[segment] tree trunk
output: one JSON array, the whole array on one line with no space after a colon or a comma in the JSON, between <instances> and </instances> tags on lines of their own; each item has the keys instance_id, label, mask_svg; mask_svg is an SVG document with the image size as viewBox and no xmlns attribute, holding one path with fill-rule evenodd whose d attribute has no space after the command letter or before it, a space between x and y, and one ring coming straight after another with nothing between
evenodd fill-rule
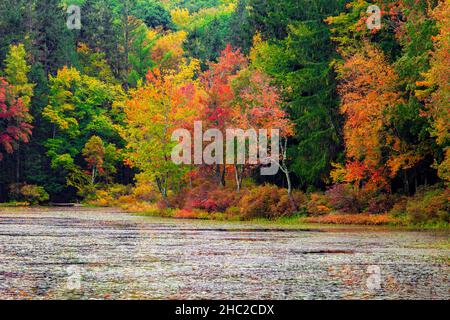
<instances>
[{"instance_id":1,"label":"tree trunk","mask_svg":"<svg viewBox=\"0 0 450 320\"><path fill-rule=\"evenodd\" d=\"M163 180L165 180L158 177L155 177L155 178L157 185L159 191L162 196L163 200L167 207L168 208L170 208L170 205L167 196L167 188L162 184L164 184Z\"/></svg>"},{"instance_id":2,"label":"tree trunk","mask_svg":"<svg viewBox=\"0 0 450 320\"><path fill-rule=\"evenodd\" d=\"M239 167L236 163L235 166L235 178L236 182L237 192L240 193L242 185L243 178L244 166L242 166L240 171L239 172Z\"/></svg>"},{"instance_id":3,"label":"tree trunk","mask_svg":"<svg viewBox=\"0 0 450 320\"><path fill-rule=\"evenodd\" d=\"M236 164L235 167L235 172L236 188L238 193L240 193L240 184L239 177L238 168Z\"/></svg>"},{"instance_id":4,"label":"tree trunk","mask_svg":"<svg viewBox=\"0 0 450 320\"><path fill-rule=\"evenodd\" d=\"M282 157L283 157L280 164L280 168L283 172L285 174L288 188L288 195L291 202L291 203L296 211L298 211L298 207L293 197L292 192L292 183L290 178L290 174L288 166L286 162L287 154L287 138L284 138L284 140L282 146Z\"/></svg>"},{"instance_id":5,"label":"tree trunk","mask_svg":"<svg viewBox=\"0 0 450 320\"><path fill-rule=\"evenodd\" d=\"M410 189L409 182L406 170L403 170L403 177L405 192L405 194L409 196L410 194Z\"/></svg>"},{"instance_id":6,"label":"tree trunk","mask_svg":"<svg viewBox=\"0 0 450 320\"><path fill-rule=\"evenodd\" d=\"M19 183L20 181L20 143L17 148L16 155L16 183Z\"/></svg>"},{"instance_id":7,"label":"tree trunk","mask_svg":"<svg viewBox=\"0 0 450 320\"><path fill-rule=\"evenodd\" d=\"M221 171L220 164L216 164L215 172L216 178L218 185L221 185Z\"/></svg>"},{"instance_id":8,"label":"tree trunk","mask_svg":"<svg viewBox=\"0 0 450 320\"><path fill-rule=\"evenodd\" d=\"M126 0L124 3L124 13L123 11L124 16L122 18L124 19L123 24L124 22L124 57L125 73L124 86L126 90L130 87L128 82L129 78L129 40L130 36L129 15L129 10L128 3Z\"/></svg>"},{"instance_id":9,"label":"tree trunk","mask_svg":"<svg viewBox=\"0 0 450 320\"><path fill-rule=\"evenodd\" d=\"M292 194L292 187L289 171L287 170L286 169L285 174L287 182L288 190L288 194L291 198Z\"/></svg>"},{"instance_id":10,"label":"tree trunk","mask_svg":"<svg viewBox=\"0 0 450 320\"><path fill-rule=\"evenodd\" d=\"M95 182L96 171L96 168L97 167L93 166L92 171L91 182L93 186Z\"/></svg>"},{"instance_id":11,"label":"tree trunk","mask_svg":"<svg viewBox=\"0 0 450 320\"><path fill-rule=\"evenodd\" d=\"M221 172L220 181L220 185L221 187L225 187L226 185L226 179L225 181L226 175L226 166L224 163L223 167L223 171ZM220 164L219 166L219 173L220 171Z\"/></svg>"}]
</instances>

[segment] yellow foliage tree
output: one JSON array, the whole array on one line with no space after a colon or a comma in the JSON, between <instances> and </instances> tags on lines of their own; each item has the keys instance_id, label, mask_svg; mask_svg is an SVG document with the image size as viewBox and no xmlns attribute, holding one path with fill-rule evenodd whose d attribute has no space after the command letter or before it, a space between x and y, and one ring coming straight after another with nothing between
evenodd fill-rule
<instances>
[{"instance_id":1,"label":"yellow foliage tree","mask_svg":"<svg viewBox=\"0 0 450 320\"><path fill-rule=\"evenodd\" d=\"M436 137L437 143L443 146L445 154L442 162L437 164L439 177L450 183L450 0L443 0L433 11L432 15L435 19L440 31L438 35L434 38L434 52L432 53L431 68L424 76L425 80L417 83L427 88L423 90L417 90L416 94L420 99L425 100L428 108L427 116L431 119L433 130L432 134Z\"/></svg>"}]
</instances>

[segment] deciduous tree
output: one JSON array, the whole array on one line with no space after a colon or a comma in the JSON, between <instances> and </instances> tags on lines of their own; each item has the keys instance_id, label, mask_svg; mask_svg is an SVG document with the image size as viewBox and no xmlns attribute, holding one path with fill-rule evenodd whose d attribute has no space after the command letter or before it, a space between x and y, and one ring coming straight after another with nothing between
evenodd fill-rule
<instances>
[{"instance_id":1,"label":"deciduous tree","mask_svg":"<svg viewBox=\"0 0 450 320\"><path fill-rule=\"evenodd\" d=\"M27 143L31 134L32 125L31 124L31 117L26 106L23 103L20 98L18 99L14 93L15 91L11 85L3 78L0 77L0 144L2 148L0 151L0 160L2 159L5 153L12 153L17 147L20 142L24 142Z\"/></svg>"},{"instance_id":2,"label":"deciduous tree","mask_svg":"<svg viewBox=\"0 0 450 320\"><path fill-rule=\"evenodd\" d=\"M340 109L345 118L344 132L347 162L346 167L345 181L354 183L358 187L364 186L368 190L390 189L389 177L397 167L387 165L394 159L390 147L395 149L400 142L386 130L390 120L389 115L398 102L399 96L395 89L396 76L392 67L388 63L380 50L366 43L363 53L358 53L348 58L339 70L341 81L339 88L341 99L341 105Z\"/></svg>"},{"instance_id":3,"label":"deciduous tree","mask_svg":"<svg viewBox=\"0 0 450 320\"><path fill-rule=\"evenodd\" d=\"M125 103L126 127L121 133L127 144L127 163L139 170L142 179L149 181L154 181L162 197L166 202L170 191L179 188L181 179L185 172L185 167L174 164L171 159L172 148L176 145L171 140L172 132L177 129L192 129L194 122L203 108L203 93L196 81L192 80L195 72L199 66L198 61L191 61L190 64L185 65L179 73L164 74L158 69L154 69L147 74L146 83L132 91L129 99Z\"/></svg>"}]
</instances>

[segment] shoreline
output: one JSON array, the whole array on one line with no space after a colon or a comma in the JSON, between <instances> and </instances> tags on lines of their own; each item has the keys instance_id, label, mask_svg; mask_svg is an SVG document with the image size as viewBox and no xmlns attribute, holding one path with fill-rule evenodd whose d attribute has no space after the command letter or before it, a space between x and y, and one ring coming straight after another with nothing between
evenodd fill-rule
<instances>
[{"instance_id":1,"label":"shoreline","mask_svg":"<svg viewBox=\"0 0 450 320\"><path fill-rule=\"evenodd\" d=\"M15 213L19 211L30 214L41 211L100 211L109 210L113 212L122 213L145 218L149 218L162 219L170 221L192 221L214 223L226 223L232 225L237 225L241 224L248 225L258 225L275 229L297 230L314 229L332 229L336 230L341 229L345 229L345 231L355 231L359 230L370 231L438 231L450 231L450 224L445 225L441 224L433 224L419 225L409 224L404 220L399 220L398 224L388 223L371 224L369 223L342 223L326 222L328 217L347 217L351 216L356 218L361 217L365 218L370 217L377 218L387 215L365 214L330 214L318 217L293 216L274 219L259 218L251 219L227 219L223 218L219 219L214 215L198 217L182 217L172 216L165 214L161 211L159 214L127 210L117 206L110 206L104 207L88 205L78 205L71 207L49 206L6 206L0 203L0 213Z\"/></svg>"}]
</instances>

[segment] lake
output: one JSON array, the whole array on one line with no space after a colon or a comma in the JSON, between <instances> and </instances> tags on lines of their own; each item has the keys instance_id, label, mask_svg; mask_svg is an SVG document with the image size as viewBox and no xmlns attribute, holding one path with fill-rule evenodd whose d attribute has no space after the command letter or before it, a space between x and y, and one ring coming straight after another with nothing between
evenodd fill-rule
<instances>
[{"instance_id":1,"label":"lake","mask_svg":"<svg viewBox=\"0 0 450 320\"><path fill-rule=\"evenodd\" d=\"M445 230L435 231L412 231L384 228L338 227L323 226L287 227L256 223L179 220L137 216L114 209L69 208L9 209L0 208L0 299L314 299L449 299L449 277L450 232Z\"/></svg>"}]
</instances>

